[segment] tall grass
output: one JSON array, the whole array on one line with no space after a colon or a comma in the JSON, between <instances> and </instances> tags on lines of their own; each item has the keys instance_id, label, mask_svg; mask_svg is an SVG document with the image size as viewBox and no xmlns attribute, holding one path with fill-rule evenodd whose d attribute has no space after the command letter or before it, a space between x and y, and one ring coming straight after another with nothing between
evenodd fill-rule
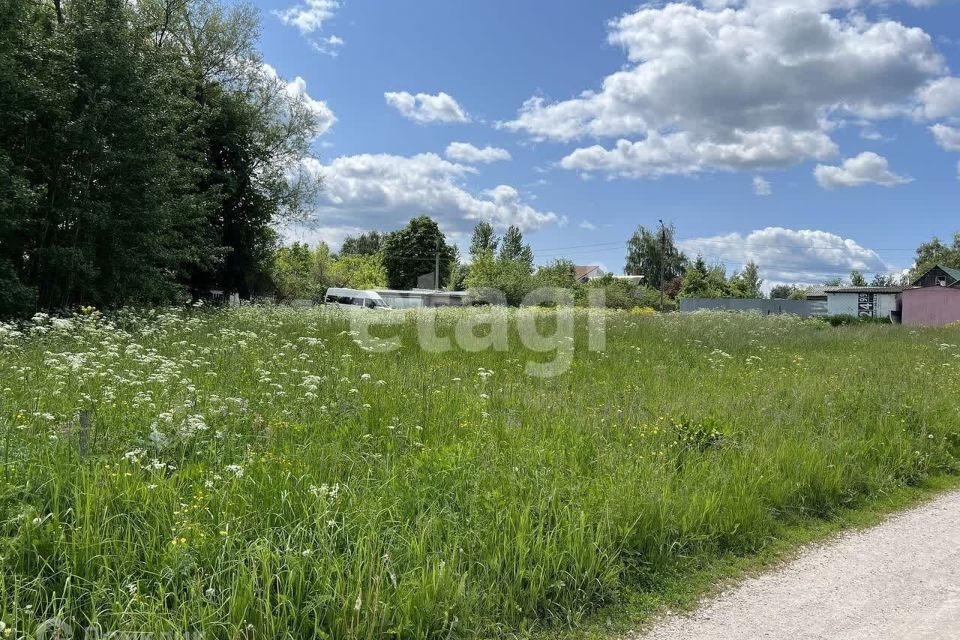
<instances>
[{"instance_id":1,"label":"tall grass","mask_svg":"<svg viewBox=\"0 0 960 640\"><path fill-rule=\"evenodd\" d=\"M0 326L0 619L20 637L55 616L78 628L151 632L201 632L208 638L484 638L577 623L585 614L617 600L625 587L644 589L684 561L757 552L776 532L800 519L825 516L893 488L956 470L960 452L960 332L873 326L837 328L797 319L723 315L655 317L609 316L606 352L588 352L580 315L572 370L552 379L525 376L525 351L430 353L416 348L412 320L402 329L405 344L394 354L370 354L357 347L345 318L322 310L244 308L231 311L126 313L53 321L40 317L29 327ZM462 310L440 314L450 324Z\"/></svg>"}]
</instances>

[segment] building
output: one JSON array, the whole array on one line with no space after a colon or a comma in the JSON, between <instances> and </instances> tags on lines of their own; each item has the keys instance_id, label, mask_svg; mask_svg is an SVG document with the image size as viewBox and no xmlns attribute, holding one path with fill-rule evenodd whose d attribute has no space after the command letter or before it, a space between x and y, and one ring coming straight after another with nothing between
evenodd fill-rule
<instances>
[{"instance_id":1,"label":"building","mask_svg":"<svg viewBox=\"0 0 960 640\"><path fill-rule=\"evenodd\" d=\"M899 321L900 311L899 300L904 287L896 287L849 286L850 287L824 287L823 292L826 296L826 309L827 315L847 315L870 318L887 318L894 322Z\"/></svg>"},{"instance_id":2,"label":"building","mask_svg":"<svg viewBox=\"0 0 960 640\"><path fill-rule=\"evenodd\" d=\"M938 265L933 267L914 281L911 287L904 290L901 300L901 308L902 324L912 326L943 326L960 321L960 270Z\"/></svg>"},{"instance_id":3,"label":"building","mask_svg":"<svg viewBox=\"0 0 960 640\"><path fill-rule=\"evenodd\" d=\"M382 289L375 290L388 306L396 309L411 308L459 306L470 306L473 302L471 297L467 292L459 291L440 291L429 289L397 290Z\"/></svg>"},{"instance_id":4,"label":"building","mask_svg":"<svg viewBox=\"0 0 960 640\"><path fill-rule=\"evenodd\" d=\"M584 284L593 279L601 277L605 274L599 265L577 265L574 267L576 283Z\"/></svg>"}]
</instances>

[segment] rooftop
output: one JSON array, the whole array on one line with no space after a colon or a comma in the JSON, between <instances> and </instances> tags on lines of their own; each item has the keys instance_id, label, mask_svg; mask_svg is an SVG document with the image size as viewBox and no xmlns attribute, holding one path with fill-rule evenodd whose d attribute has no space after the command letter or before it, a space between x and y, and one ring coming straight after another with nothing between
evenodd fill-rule
<instances>
[{"instance_id":1,"label":"rooftop","mask_svg":"<svg viewBox=\"0 0 960 640\"><path fill-rule=\"evenodd\" d=\"M883 287L871 286L854 286L842 287L828 287L824 288L824 292L829 294L832 293L869 293L892 294L902 293L905 287L899 286L887 286Z\"/></svg>"}]
</instances>

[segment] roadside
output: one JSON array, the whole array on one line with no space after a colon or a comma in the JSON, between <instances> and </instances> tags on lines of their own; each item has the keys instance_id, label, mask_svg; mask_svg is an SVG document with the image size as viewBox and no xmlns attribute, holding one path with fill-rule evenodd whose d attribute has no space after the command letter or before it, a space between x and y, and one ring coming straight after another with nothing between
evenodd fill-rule
<instances>
[{"instance_id":1,"label":"roadside","mask_svg":"<svg viewBox=\"0 0 960 640\"><path fill-rule=\"evenodd\" d=\"M889 639L946 640L956 638L960 629L960 491L953 491L911 510L899 514L871 529L849 532L836 539L804 550L800 557L777 570L749 579L708 601L692 615L667 615L647 632L628 636L634 640L743 640L759 638L786 639L876 640Z\"/></svg>"},{"instance_id":2,"label":"roadside","mask_svg":"<svg viewBox=\"0 0 960 640\"><path fill-rule=\"evenodd\" d=\"M829 519L812 518L787 525L757 555L743 556L728 555L702 565L678 565L673 574L642 590L627 589L619 602L595 612L563 629L544 629L521 635L536 640L648 640L643 633L652 633L674 616L693 615L696 610L749 582L756 577L778 572L819 547L880 525L960 490L960 476L942 475L925 479L921 485L902 487L868 500L855 508L839 512ZM698 640L696 636L688 635L683 640Z\"/></svg>"}]
</instances>

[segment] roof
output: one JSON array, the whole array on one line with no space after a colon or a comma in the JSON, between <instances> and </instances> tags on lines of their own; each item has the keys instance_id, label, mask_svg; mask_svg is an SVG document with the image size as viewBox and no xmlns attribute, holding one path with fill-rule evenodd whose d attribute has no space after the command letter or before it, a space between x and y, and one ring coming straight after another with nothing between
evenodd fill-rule
<instances>
[{"instance_id":1,"label":"roof","mask_svg":"<svg viewBox=\"0 0 960 640\"><path fill-rule=\"evenodd\" d=\"M828 294L841 294L848 293L852 294L867 293L894 294L902 293L905 288L900 286L886 287L863 286L861 287L851 286L849 287L825 287L824 292Z\"/></svg>"},{"instance_id":2,"label":"roof","mask_svg":"<svg viewBox=\"0 0 960 640\"><path fill-rule=\"evenodd\" d=\"M595 272L600 270L600 267L597 265L575 265L575 278L579 280L585 277L589 276Z\"/></svg>"},{"instance_id":3,"label":"roof","mask_svg":"<svg viewBox=\"0 0 960 640\"><path fill-rule=\"evenodd\" d=\"M816 286L814 287L810 287L806 292L806 298L815 297L826 297L826 289L822 286Z\"/></svg>"},{"instance_id":4,"label":"roof","mask_svg":"<svg viewBox=\"0 0 960 640\"><path fill-rule=\"evenodd\" d=\"M952 286L960 281L960 269L946 267L940 264L935 264L913 281L913 286L917 286L917 283L921 280L928 274L935 269L939 269L944 272L950 277L953 278L954 282L949 284Z\"/></svg>"}]
</instances>

